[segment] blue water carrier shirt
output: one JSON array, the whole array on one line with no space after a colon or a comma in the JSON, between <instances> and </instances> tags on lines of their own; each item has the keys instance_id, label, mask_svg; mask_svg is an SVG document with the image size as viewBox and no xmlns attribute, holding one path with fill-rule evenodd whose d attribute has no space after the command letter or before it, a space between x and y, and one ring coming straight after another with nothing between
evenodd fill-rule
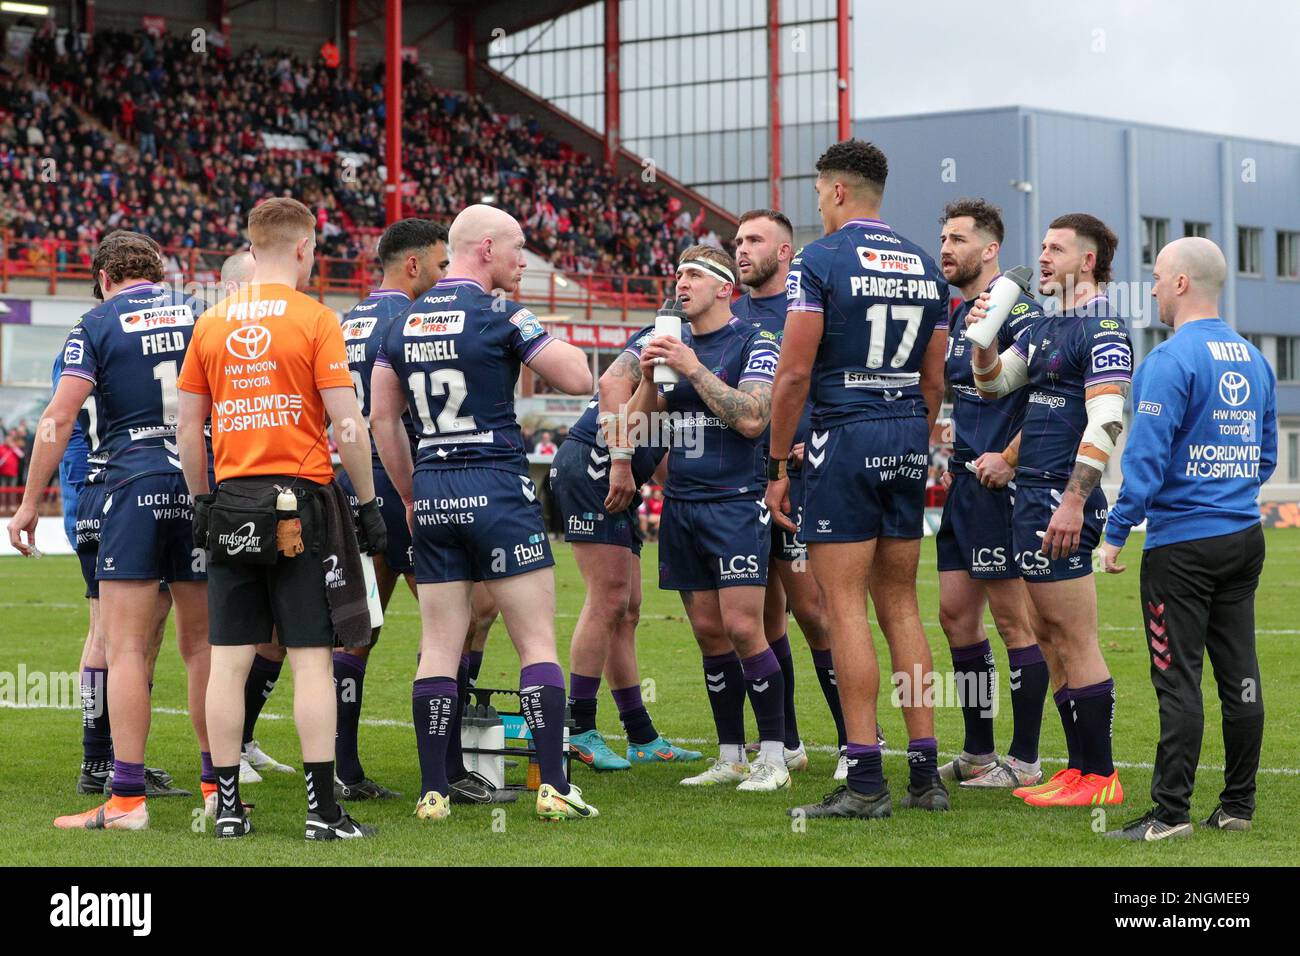
<instances>
[{"instance_id":1,"label":"blue water carrier shirt","mask_svg":"<svg viewBox=\"0 0 1300 956\"><path fill-rule=\"evenodd\" d=\"M1107 521L1105 539L1121 547L1132 527L1147 518L1145 549L1239 532L1260 521L1258 491L1275 469L1277 454L1275 374L1259 351L1218 318L1192 321L1152 351L1140 365L1133 381L1133 414L1130 434L1122 458L1123 486Z\"/></svg>"}]
</instances>

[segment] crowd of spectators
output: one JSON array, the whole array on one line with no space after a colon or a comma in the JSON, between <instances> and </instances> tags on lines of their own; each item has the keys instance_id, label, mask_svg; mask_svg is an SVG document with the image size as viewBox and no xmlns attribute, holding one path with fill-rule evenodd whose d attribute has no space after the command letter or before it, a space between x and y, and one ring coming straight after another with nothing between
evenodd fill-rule
<instances>
[{"instance_id":1,"label":"crowd of spectators","mask_svg":"<svg viewBox=\"0 0 1300 956\"><path fill-rule=\"evenodd\" d=\"M66 48L46 34L34 39L26 74L0 73L0 173L4 173L4 209L0 223L24 239L66 239L81 244L72 252L50 246L49 255L85 255L100 234L117 226L141 229L167 245L229 251L242 245L241 228L249 209L267 195L292 194L316 210L321 254L356 260L384 223L385 108L382 63L351 73L325 61L307 62L282 51L250 48L233 56L221 45L196 53L189 37L107 31L96 33L88 49ZM699 240L721 244L679 200L635 175L620 175L544 132L535 118L497 112L483 96L438 88L417 64L404 64L403 164L410 182L402 213L448 221L467 204L487 199L522 221L531 247L571 274L670 276L680 251ZM652 283L642 282L632 291L653 292Z\"/></svg>"}]
</instances>

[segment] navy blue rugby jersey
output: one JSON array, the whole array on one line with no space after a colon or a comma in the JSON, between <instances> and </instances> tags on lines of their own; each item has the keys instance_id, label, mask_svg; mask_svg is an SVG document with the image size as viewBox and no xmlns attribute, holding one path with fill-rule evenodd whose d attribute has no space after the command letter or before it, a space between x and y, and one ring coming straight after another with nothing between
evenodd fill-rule
<instances>
[{"instance_id":1,"label":"navy blue rugby jersey","mask_svg":"<svg viewBox=\"0 0 1300 956\"><path fill-rule=\"evenodd\" d=\"M1028 393L1017 474L1020 480L1066 481L1071 475L1087 421L1086 392L1091 387L1107 383L1130 384L1133 370L1131 341L1125 321L1116 314L1104 297L1097 296L1077 309L1054 315L1047 312L1011 347L1028 362L1029 381L1023 390Z\"/></svg>"},{"instance_id":2,"label":"navy blue rugby jersey","mask_svg":"<svg viewBox=\"0 0 1300 956\"><path fill-rule=\"evenodd\" d=\"M347 352L349 368L363 416L369 421L371 389L370 385L375 359L392 322L406 313L412 302L402 291L393 289L375 289L343 317L342 328ZM409 410L401 416L414 450L417 440L416 427ZM378 452L372 446L373 459L378 463Z\"/></svg>"},{"instance_id":3,"label":"navy blue rugby jersey","mask_svg":"<svg viewBox=\"0 0 1300 956\"><path fill-rule=\"evenodd\" d=\"M732 313L737 317L750 322L754 327L774 336L779 346L783 341L787 300L784 292L775 295L755 298L748 292L732 303ZM811 426L813 405L811 390L796 428L794 443L805 442Z\"/></svg>"},{"instance_id":4,"label":"navy blue rugby jersey","mask_svg":"<svg viewBox=\"0 0 1300 956\"><path fill-rule=\"evenodd\" d=\"M948 328L949 288L938 266L921 247L894 232L890 226L878 220L856 219L802 249L791 264L786 286L787 312L814 312L823 314L824 330L812 374L813 424L820 428L862 420L926 417L927 411L920 389L920 366L933 333Z\"/></svg>"},{"instance_id":5,"label":"navy blue rugby jersey","mask_svg":"<svg viewBox=\"0 0 1300 956\"><path fill-rule=\"evenodd\" d=\"M528 475L528 465L514 405L515 387L521 367L554 340L530 311L516 302L496 298L472 279L446 278L413 302L401 317L391 322L373 365L391 367L401 382L417 429L416 471L445 468L490 467Z\"/></svg>"},{"instance_id":6,"label":"navy blue rugby jersey","mask_svg":"<svg viewBox=\"0 0 1300 956\"><path fill-rule=\"evenodd\" d=\"M181 471L176 435L178 402L177 380L193 331L196 318L207 308L200 300L146 281L125 288L87 312L67 336L62 357L62 375L75 375L94 383L102 423L99 449L105 460L105 480L113 486L132 477Z\"/></svg>"},{"instance_id":7,"label":"navy blue rugby jersey","mask_svg":"<svg viewBox=\"0 0 1300 956\"><path fill-rule=\"evenodd\" d=\"M675 384L658 386L667 406L671 436L666 497L688 500L761 499L766 489L766 432L752 440L731 429L710 409L691 383L684 379ZM737 389L746 382L773 382L780 346L749 323L734 317L724 327L699 336L684 328L682 340L694 350L699 361L726 385Z\"/></svg>"},{"instance_id":8,"label":"navy blue rugby jersey","mask_svg":"<svg viewBox=\"0 0 1300 956\"><path fill-rule=\"evenodd\" d=\"M1024 388L996 400L985 400L978 396L972 366L974 347L967 342L966 316L975 301L974 297L959 304L951 317L945 367L946 377L953 390L953 423L954 429L952 469L991 451L1002 452L1022 427L1028 393ZM996 346L1000 353L1029 331L1042 314L1039 305L1027 295L1021 295L999 332Z\"/></svg>"}]
</instances>

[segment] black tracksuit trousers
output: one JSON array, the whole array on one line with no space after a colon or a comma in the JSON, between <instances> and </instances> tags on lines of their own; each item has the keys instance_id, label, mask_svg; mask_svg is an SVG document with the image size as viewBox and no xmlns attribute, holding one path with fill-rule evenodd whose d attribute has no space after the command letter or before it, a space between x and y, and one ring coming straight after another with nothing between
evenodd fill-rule
<instances>
[{"instance_id":1,"label":"black tracksuit trousers","mask_svg":"<svg viewBox=\"0 0 1300 956\"><path fill-rule=\"evenodd\" d=\"M1244 531L1228 535L1176 543L1144 551L1141 564L1141 593L1146 637L1161 726L1151 792L1159 818L1169 823L1187 822L1204 728L1201 682L1203 657L1208 650L1222 708L1226 783L1219 799L1225 811L1236 818L1251 819L1255 808L1255 782L1263 736L1264 714L1255 639L1254 598L1265 556L1264 533L1257 524Z\"/></svg>"}]
</instances>

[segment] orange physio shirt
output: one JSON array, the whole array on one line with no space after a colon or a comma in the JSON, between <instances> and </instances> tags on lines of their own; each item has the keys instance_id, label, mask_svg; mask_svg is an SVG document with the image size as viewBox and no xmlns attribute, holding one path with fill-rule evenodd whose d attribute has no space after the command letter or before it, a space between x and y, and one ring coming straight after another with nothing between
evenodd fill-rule
<instances>
[{"instance_id":1,"label":"orange physio shirt","mask_svg":"<svg viewBox=\"0 0 1300 956\"><path fill-rule=\"evenodd\" d=\"M211 421L216 480L259 475L297 475L323 485L334 478L326 434L325 409L319 390L332 387L353 387L342 333L336 314L325 305L280 283L243 286L239 293L206 310L197 322L178 382L179 389L212 397Z\"/></svg>"}]
</instances>

